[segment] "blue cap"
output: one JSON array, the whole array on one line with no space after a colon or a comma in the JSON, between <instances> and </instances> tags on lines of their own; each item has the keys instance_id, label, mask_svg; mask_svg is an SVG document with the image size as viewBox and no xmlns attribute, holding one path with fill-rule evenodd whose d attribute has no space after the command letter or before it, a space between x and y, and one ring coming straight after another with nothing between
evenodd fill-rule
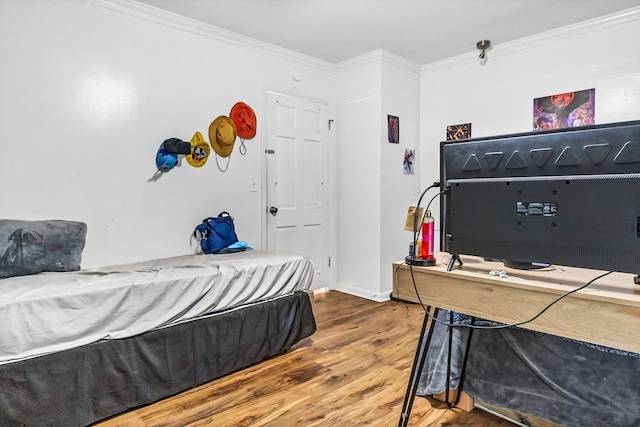
<instances>
[{"instance_id":1,"label":"blue cap","mask_svg":"<svg viewBox=\"0 0 640 427\"><path fill-rule=\"evenodd\" d=\"M176 166L178 161L178 157L176 154L172 154L167 152L162 145L161 145L157 152L156 157L156 165L159 171L163 172L167 172Z\"/></svg>"}]
</instances>

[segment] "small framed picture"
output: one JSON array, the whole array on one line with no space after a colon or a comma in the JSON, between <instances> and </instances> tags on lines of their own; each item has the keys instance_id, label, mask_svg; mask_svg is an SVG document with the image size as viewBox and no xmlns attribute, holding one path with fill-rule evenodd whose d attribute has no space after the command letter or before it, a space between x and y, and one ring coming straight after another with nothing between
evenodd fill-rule
<instances>
[{"instance_id":1,"label":"small framed picture","mask_svg":"<svg viewBox=\"0 0 640 427\"><path fill-rule=\"evenodd\" d=\"M458 140L467 139L471 138L471 123L462 124L450 125L447 126L446 136L446 140Z\"/></svg>"},{"instance_id":2,"label":"small framed picture","mask_svg":"<svg viewBox=\"0 0 640 427\"><path fill-rule=\"evenodd\" d=\"M391 115L387 115L388 123L388 143L399 143L399 117Z\"/></svg>"}]
</instances>

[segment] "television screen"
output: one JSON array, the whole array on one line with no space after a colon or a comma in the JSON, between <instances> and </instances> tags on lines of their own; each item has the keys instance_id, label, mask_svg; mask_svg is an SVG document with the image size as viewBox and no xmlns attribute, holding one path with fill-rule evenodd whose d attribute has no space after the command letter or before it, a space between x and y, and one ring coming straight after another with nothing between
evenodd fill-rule
<instances>
[{"instance_id":1,"label":"television screen","mask_svg":"<svg viewBox=\"0 0 640 427\"><path fill-rule=\"evenodd\" d=\"M441 142L441 189L444 193L441 209L441 242L443 249L454 255L466 254L498 259L516 264L545 263L640 274L640 121L619 123L455 141Z\"/></svg>"}]
</instances>

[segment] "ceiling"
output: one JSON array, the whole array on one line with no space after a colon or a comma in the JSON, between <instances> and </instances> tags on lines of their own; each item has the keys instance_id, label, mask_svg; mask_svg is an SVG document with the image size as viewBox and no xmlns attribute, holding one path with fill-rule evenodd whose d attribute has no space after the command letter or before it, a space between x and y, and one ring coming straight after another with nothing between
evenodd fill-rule
<instances>
[{"instance_id":1,"label":"ceiling","mask_svg":"<svg viewBox=\"0 0 640 427\"><path fill-rule=\"evenodd\" d=\"M639 0L392 0L137 0L142 3L332 63L338 63L379 49L383 49L421 65L463 54L476 51L476 42L485 39L490 40L493 46L557 28L638 6Z\"/></svg>"}]
</instances>

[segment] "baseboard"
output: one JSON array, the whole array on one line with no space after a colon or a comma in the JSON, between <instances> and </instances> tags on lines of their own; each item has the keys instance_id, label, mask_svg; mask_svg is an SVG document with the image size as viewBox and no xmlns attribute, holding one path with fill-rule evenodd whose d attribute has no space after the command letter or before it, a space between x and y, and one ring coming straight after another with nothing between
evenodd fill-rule
<instances>
[{"instance_id":1,"label":"baseboard","mask_svg":"<svg viewBox=\"0 0 640 427\"><path fill-rule=\"evenodd\" d=\"M374 292L369 289L354 287L346 286L342 286L338 284L335 288L335 290L359 297L379 302L384 302L390 300L390 291L382 292Z\"/></svg>"}]
</instances>

